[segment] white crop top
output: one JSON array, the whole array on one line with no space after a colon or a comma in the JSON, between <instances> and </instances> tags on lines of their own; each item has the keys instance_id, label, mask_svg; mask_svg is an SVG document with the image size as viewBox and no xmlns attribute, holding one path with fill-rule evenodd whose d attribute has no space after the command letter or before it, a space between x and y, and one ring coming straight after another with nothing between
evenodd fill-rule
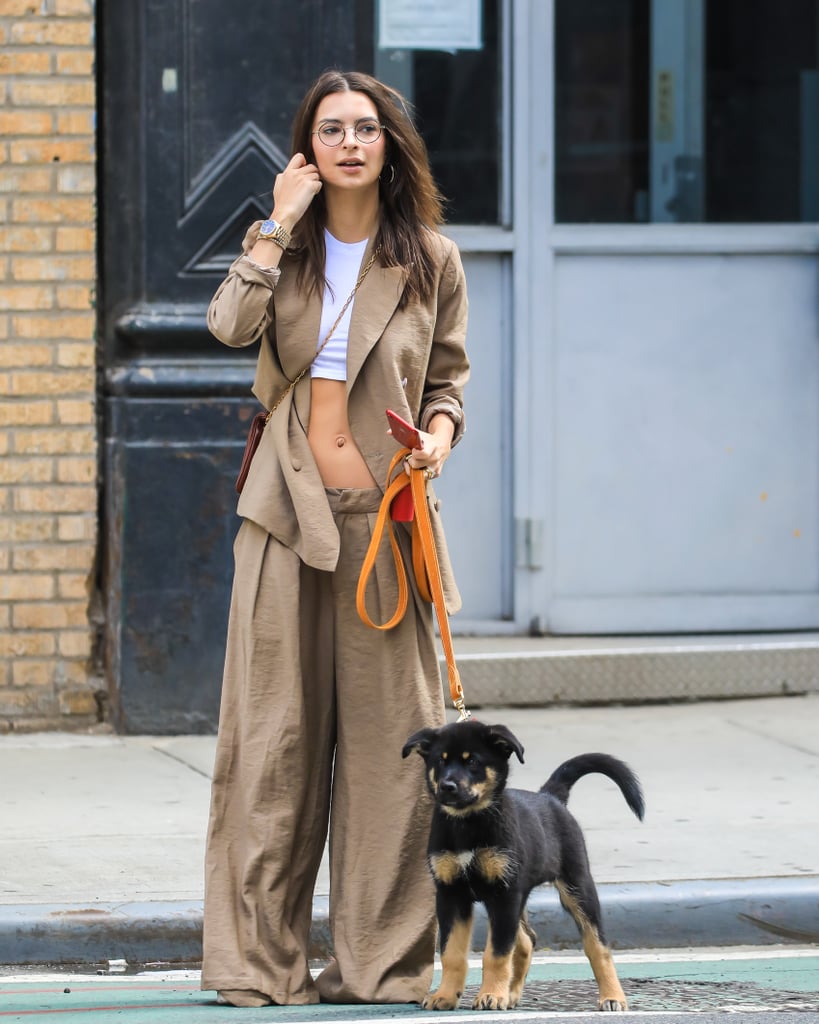
<instances>
[{"instance_id":1,"label":"white crop top","mask_svg":"<svg viewBox=\"0 0 819 1024\"><path fill-rule=\"evenodd\" d=\"M367 246L367 239L354 243L343 243L336 239L325 229L326 262L325 267L327 286L324 293L322 313L317 347L322 343L356 284L361 268L362 257ZM346 367L349 330L354 301L348 307L330 339L311 365L311 377L343 381L347 379Z\"/></svg>"}]
</instances>

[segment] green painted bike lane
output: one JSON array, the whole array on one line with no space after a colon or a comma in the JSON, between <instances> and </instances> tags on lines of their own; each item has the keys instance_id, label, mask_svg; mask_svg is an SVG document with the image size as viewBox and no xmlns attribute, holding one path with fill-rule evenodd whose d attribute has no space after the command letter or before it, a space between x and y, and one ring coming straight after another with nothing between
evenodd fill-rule
<instances>
[{"instance_id":1,"label":"green painted bike lane","mask_svg":"<svg viewBox=\"0 0 819 1024\"><path fill-rule=\"evenodd\" d=\"M98 1024L191 1024L202 1021L212 1024L280 1024L311 1024L396 1019L408 1024L440 1017L452 1022L478 1016L468 1008L480 982L479 961L471 961L466 993L457 1012L431 1015L414 1005L326 1005L235 1010L215 1003L215 993L200 991L198 971L145 972L118 976L60 972L0 977L0 1024L6 1021L35 1022L77 1021ZM688 956L632 953L616 957L619 973L633 1012L677 1012L783 1010L819 1015L819 950L713 953ZM588 963L579 956L539 956L530 970L522 1002L512 1016L521 1021L554 1014L582 1015L595 1010L595 988ZM508 1013L482 1013L479 1020L508 1018Z\"/></svg>"}]
</instances>

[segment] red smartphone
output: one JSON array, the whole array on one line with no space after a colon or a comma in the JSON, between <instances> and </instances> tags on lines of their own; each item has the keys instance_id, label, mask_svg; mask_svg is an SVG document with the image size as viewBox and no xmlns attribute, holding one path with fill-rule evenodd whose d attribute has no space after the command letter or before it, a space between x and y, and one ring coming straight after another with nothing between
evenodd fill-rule
<instances>
[{"instance_id":1,"label":"red smartphone","mask_svg":"<svg viewBox=\"0 0 819 1024\"><path fill-rule=\"evenodd\" d=\"M393 438L402 446L413 449L423 449L423 443L416 428L388 408L386 414ZM391 507L391 518L396 521L411 522L414 516L414 504L410 487L405 487L393 500Z\"/></svg>"},{"instance_id":2,"label":"red smartphone","mask_svg":"<svg viewBox=\"0 0 819 1024\"><path fill-rule=\"evenodd\" d=\"M412 424L406 421L391 410L387 409L386 414L393 438L402 446L413 449L423 449L423 443L418 431Z\"/></svg>"}]
</instances>

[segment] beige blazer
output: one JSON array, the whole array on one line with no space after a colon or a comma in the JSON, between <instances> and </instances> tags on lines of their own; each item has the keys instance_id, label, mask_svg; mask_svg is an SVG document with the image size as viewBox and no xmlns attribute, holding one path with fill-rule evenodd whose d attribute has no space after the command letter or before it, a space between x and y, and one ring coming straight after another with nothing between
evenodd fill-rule
<instances>
[{"instance_id":1,"label":"beige blazer","mask_svg":"<svg viewBox=\"0 0 819 1024\"><path fill-rule=\"evenodd\" d=\"M347 355L348 416L352 434L375 480L384 490L389 464L398 447L387 433L386 408L425 428L436 412L447 412L456 423L455 444L464 430L462 397L470 369L465 347L467 301L464 273L456 245L437 233L438 273L432 296L427 302L412 301L398 309L406 275L402 268L384 268L376 261L358 291L353 304ZM274 412L265 430L238 503L238 515L253 520L315 568L333 572L339 555L339 537L305 433L310 415L310 376L309 371ZM262 270L241 257L234 262L208 307L208 327L218 340L237 348L261 341L253 392L265 408L270 409L302 369L310 363L318 347L322 297L296 288L296 264L286 253L280 264L280 275ZM440 504L430 486L430 513L437 544L448 611L457 611L460 605L440 518ZM244 253L254 246L260 222L253 224L243 243ZM372 238L363 259L368 260L373 244Z\"/></svg>"}]
</instances>

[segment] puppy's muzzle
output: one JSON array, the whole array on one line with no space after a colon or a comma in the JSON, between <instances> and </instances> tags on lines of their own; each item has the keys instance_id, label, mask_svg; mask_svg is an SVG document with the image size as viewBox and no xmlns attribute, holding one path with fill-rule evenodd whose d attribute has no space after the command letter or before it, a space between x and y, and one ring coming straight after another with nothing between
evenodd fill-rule
<instances>
[{"instance_id":1,"label":"puppy's muzzle","mask_svg":"<svg viewBox=\"0 0 819 1024\"><path fill-rule=\"evenodd\" d=\"M438 802L443 806L455 808L465 808L475 803L478 797L468 786L461 784L453 778L444 777L438 781L437 794Z\"/></svg>"}]
</instances>

